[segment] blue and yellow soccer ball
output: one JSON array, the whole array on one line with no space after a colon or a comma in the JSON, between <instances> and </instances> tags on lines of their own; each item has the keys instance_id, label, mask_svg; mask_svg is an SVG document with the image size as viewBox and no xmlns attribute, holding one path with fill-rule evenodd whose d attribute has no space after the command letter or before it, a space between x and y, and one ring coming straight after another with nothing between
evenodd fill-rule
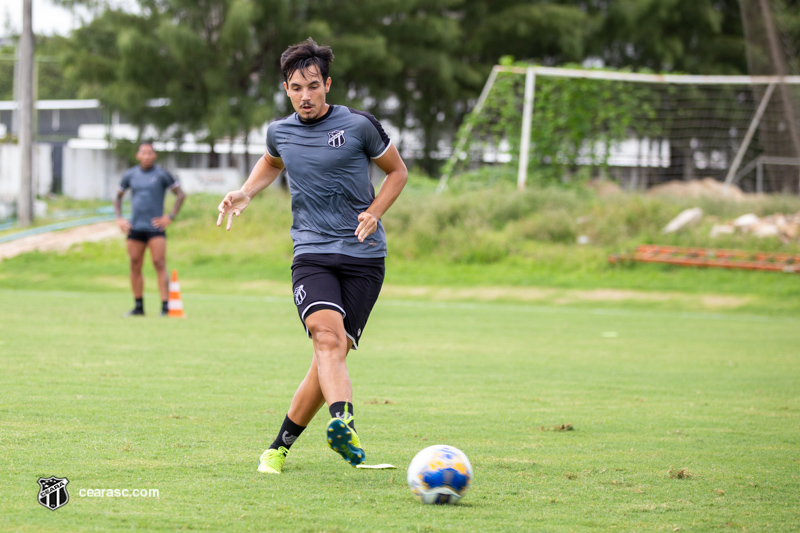
<instances>
[{"instance_id":1,"label":"blue and yellow soccer ball","mask_svg":"<svg viewBox=\"0 0 800 533\"><path fill-rule=\"evenodd\" d=\"M407 478L409 487L419 500L427 504L453 504L458 502L466 492L470 486L473 474L472 467L466 455L460 450L452 446L444 445L436 445L425 448L414 457L408 469Z\"/></svg>"}]
</instances>

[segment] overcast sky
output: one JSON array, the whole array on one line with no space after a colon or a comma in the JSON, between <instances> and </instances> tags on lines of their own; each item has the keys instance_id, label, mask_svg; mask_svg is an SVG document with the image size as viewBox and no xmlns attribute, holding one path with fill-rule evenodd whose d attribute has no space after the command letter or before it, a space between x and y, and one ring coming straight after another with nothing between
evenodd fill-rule
<instances>
[{"instance_id":1,"label":"overcast sky","mask_svg":"<svg viewBox=\"0 0 800 533\"><path fill-rule=\"evenodd\" d=\"M55 34L66 34L71 30L80 25L80 16L82 12L85 16L85 10L72 10L54 5L51 0L33 0L32 4L34 33L50 35ZM23 0L0 0L0 36L7 36L11 33L21 33L22 23Z\"/></svg>"},{"instance_id":2,"label":"overcast sky","mask_svg":"<svg viewBox=\"0 0 800 533\"><path fill-rule=\"evenodd\" d=\"M85 8L79 7L69 9L57 5L51 0L32 0L33 22L33 33L48 35L59 34L66 35L73 29L81 26L83 22L89 18L89 13ZM6 37L13 33L20 34L22 27L23 0L0 0L0 37ZM134 10L136 4L134 0L117 0L108 3Z\"/></svg>"}]
</instances>

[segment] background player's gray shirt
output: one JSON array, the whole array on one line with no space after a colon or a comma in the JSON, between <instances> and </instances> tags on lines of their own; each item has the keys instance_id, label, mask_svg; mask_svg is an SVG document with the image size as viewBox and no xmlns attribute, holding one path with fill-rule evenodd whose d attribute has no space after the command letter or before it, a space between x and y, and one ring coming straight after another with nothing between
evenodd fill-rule
<instances>
[{"instance_id":1,"label":"background player's gray shirt","mask_svg":"<svg viewBox=\"0 0 800 533\"><path fill-rule=\"evenodd\" d=\"M159 166L155 165L148 170L144 170L139 166L128 169L123 175L119 188L122 193L129 188L131 189L131 199L132 215L131 220L132 230L137 231L156 232L160 230L151 223L152 218L163 216L163 210L166 190L171 189L179 185L176 179L168 172Z\"/></svg>"},{"instance_id":2,"label":"background player's gray shirt","mask_svg":"<svg viewBox=\"0 0 800 533\"><path fill-rule=\"evenodd\" d=\"M332 105L323 117L309 123L301 122L296 113L271 123L267 132L267 150L271 156L281 158L287 170L292 201L293 223L291 230L295 255L306 253L335 253L366 258L386 256L386 239L384 229L379 220L376 232L360 243L354 233L359 223L357 217L368 208L375 198L375 192L369 177L369 159L378 158L386 152L391 142L378 121L372 115L346 107Z\"/></svg>"}]
</instances>

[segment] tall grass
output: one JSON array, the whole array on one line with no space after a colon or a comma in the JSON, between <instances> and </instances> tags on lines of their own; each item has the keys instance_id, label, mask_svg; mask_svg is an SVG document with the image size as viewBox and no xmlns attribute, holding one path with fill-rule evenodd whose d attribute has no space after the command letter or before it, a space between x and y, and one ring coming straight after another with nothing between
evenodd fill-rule
<instances>
[{"instance_id":1,"label":"tall grass","mask_svg":"<svg viewBox=\"0 0 800 533\"><path fill-rule=\"evenodd\" d=\"M389 241L387 283L395 285L490 286L539 286L570 289L604 288L754 295L768 299L749 310L800 311L800 278L792 274L681 268L667 265L609 265L609 254L649 243L800 253L800 244L734 234L713 240L708 234L713 224L750 212L760 215L800 212L800 198L779 196L755 198L740 203L672 198L656 198L638 194L620 194L603 198L587 187L536 188L520 191L502 181L482 189L462 187L435 195L435 181L413 176L404 192L383 219ZM292 247L289 231L292 219L288 194L280 189L267 189L234 223L230 233L216 226L218 195L191 195L168 232L168 258L170 266L188 274L205 291L231 290L232 284L263 282L287 283L290 278ZM122 234L117 241L83 244L67 254L28 254L4 261L0 267L0 288L32 287L61 289L91 286L116 290L127 287L127 264ZM674 234L662 235L660 230L683 209L700 206L706 215L702 224Z\"/></svg>"},{"instance_id":2,"label":"tall grass","mask_svg":"<svg viewBox=\"0 0 800 533\"><path fill-rule=\"evenodd\" d=\"M520 192L503 183L482 190L468 190L439 196L413 189L402 197L385 218L386 225L394 229L392 248L407 258L440 257L463 263L490 263L530 253L532 243L575 244L579 236L585 236L591 244L606 249L613 249L651 243L714 247L733 247L754 250L800 252L800 243L785 244L777 239L758 239L742 234L715 238L709 236L712 225L752 212L761 216L780 212L793 213L800 211L800 198L776 196L754 198L740 203L730 201L706 199L659 198L636 194L620 194L602 198L587 188L530 188ZM675 234L661 235L661 229L683 209L700 206L706 215L703 222L697 226Z\"/></svg>"}]
</instances>

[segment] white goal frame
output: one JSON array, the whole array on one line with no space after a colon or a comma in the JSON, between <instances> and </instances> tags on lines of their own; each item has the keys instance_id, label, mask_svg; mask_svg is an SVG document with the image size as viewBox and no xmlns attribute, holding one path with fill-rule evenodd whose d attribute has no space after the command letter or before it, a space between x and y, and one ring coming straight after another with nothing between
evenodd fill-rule
<instances>
[{"instance_id":1,"label":"white goal frame","mask_svg":"<svg viewBox=\"0 0 800 533\"><path fill-rule=\"evenodd\" d=\"M495 65L492 70L471 114L479 116L499 73L507 73L525 75L525 81L520 154L517 181L518 189L524 189L527 181L532 119L534 110L536 80L538 76L591 79L659 84L730 85L760 85L767 87L754 114L744 138L727 173L724 183L727 186L737 181L747 172L739 172L739 168L776 87L781 84L800 85L800 76L745 76L654 74L647 74L538 66L520 67ZM460 159L466 158L467 154L464 150L472 132L472 123L468 123L457 139L446 168L451 170L445 172L440 178L437 190L440 193L445 190L455 164ZM751 163L741 170L751 172L755 163ZM780 164L796 164L784 161Z\"/></svg>"}]
</instances>

